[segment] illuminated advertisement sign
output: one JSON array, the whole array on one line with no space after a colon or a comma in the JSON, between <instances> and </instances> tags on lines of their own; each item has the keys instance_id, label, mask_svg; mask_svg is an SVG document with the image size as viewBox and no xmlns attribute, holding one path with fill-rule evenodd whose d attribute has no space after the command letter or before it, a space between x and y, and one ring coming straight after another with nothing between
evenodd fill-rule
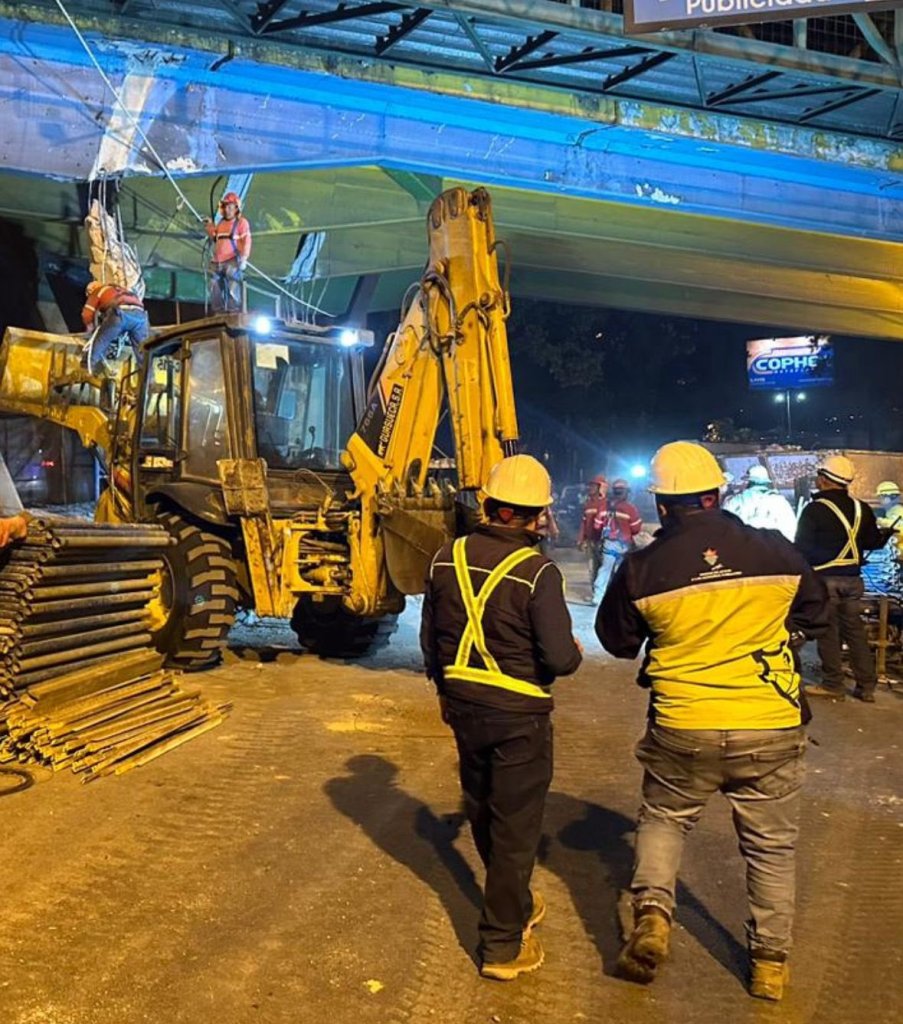
<instances>
[{"instance_id":1,"label":"illuminated advertisement sign","mask_svg":"<svg viewBox=\"0 0 903 1024\"><path fill-rule=\"evenodd\" d=\"M801 337L760 339L747 342L747 368L750 387L756 389L784 389L826 386L833 384L833 351L828 336L803 336Z\"/></svg>"},{"instance_id":2,"label":"illuminated advertisement sign","mask_svg":"<svg viewBox=\"0 0 903 1024\"><path fill-rule=\"evenodd\" d=\"M712 27L808 17L816 17L890 9L899 5L899 0L624 0L625 29L629 33L638 34L663 30L697 27Z\"/></svg>"}]
</instances>

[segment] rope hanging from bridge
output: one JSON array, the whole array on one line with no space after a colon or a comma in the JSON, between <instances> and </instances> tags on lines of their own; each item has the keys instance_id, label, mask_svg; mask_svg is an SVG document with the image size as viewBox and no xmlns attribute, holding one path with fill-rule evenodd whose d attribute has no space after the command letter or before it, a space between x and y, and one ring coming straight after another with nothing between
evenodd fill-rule
<instances>
[{"instance_id":1,"label":"rope hanging from bridge","mask_svg":"<svg viewBox=\"0 0 903 1024\"><path fill-rule=\"evenodd\" d=\"M205 219L194 206L177 182L142 128L139 121L128 108L98 61L85 38L66 8L62 0L55 0L56 6L75 34L89 59L97 71L104 83L158 165L168 181L178 195L181 206L188 209L198 223L203 223ZM330 318L334 315L316 305L305 301L248 261L248 267L263 280L293 302L301 305L312 311Z\"/></svg>"}]
</instances>

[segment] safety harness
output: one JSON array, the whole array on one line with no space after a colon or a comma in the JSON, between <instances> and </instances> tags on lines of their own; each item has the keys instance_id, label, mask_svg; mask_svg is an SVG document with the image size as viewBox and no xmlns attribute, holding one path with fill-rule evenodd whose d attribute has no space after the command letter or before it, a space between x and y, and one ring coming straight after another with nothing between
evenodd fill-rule
<instances>
[{"instance_id":1,"label":"safety harness","mask_svg":"<svg viewBox=\"0 0 903 1024\"><path fill-rule=\"evenodd\" d=\"M529 696L550 699L550 694L539 685L512 677L502 672L486 645L482 619L489 598L499 585L517 566L539 553L529 548L520 548L510 554L492 570L477 594L474 593L465 551L466 538L458 538L453 545L453 560L457 582L462 596L468 621L458 646L454 664L444 669L445 678L495 686ZM470 667L469 662L474 646L484 664L484 668Z\"/></svg>"},{"instance_id":2,"label":"safety harness","mask_svg":"<svg viewBox=\"0 0 903 1024\"><path fill-rule=\"evenodd\" d=\"M860 566L860 553L856 542L856 538L861 523L862 513L861 503L857 500L853 499L855 511L854 521L851 525L841 510L832 501L819 497L815 502L825 505L833 512L840 522L847 536L847 541L845 545L834 559L823 564L812 567L817 571L835 567Z\"/></svg>"}]
</instances>

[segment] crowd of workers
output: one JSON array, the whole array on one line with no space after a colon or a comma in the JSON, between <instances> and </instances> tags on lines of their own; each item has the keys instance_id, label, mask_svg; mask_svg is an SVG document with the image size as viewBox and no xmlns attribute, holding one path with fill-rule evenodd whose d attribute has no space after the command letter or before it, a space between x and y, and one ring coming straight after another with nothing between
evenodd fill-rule
<instances>
[{"instance_id":1,"label":"crowd of workers","mask_svg":"<svg viewBox=\"0 0 903 1024\"><path fill-rule=\"evenodd\" d=\"M685 441L661 447L652 461L651 486L661 527L649 545L634 546L643 524L623 481L592 480L579 539L590 555L594 583L608 554L614 564L595 618L595 632L604 649L618 658L634 659L645 652L636 682L649 690L648 725L635 751L644 770L632 883L633 922L616 966L623 977L648 984L668 955L683 842L714 792L727 797L746 866L750 995L770 1001L781 1000L787 981L795 903L795 856L809 708L805 694L842 696L841 640L849 646L858 699L873 703L876 678L859 609L862 555L884 543L903 518L898 487L882 484L883 528L868 505L848 494L855 467L843 455L825 458L817 471L817 491L792 530L764 472L750 472L746 499L722 508L725 475L708 449ZM530 884L540 838L544 802L552 772L552 683L578 669L584 651L573 635L560 570L540 549L542 524L553 499L547 470L529 455L516 455L496 465L485 489L485 525L440 549L432 561L424 597L421 642L428 677L436 684L443 718L455 735L465 807L486 876L479 932L482 975L507 981L540 967L545 957L536 929L546 914L545 900ZM798 650L809 639L816 639L823 666L823 685L803 687ZM743 520L764 520L764 529Z\"/></svg>"}]
</instances>

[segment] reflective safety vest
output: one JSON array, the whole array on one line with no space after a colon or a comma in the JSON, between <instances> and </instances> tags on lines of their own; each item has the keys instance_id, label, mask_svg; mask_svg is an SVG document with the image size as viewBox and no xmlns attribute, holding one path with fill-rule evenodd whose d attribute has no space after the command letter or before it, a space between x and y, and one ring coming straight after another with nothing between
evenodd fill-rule
<instances>
[{"instance_id":1,"label":"reflective safety vest","mask_svg":"<svg viewBox=\"0 0 903 1024\"><path fill-rule=\"evenodd\" d=\"M458 538L453 545L453 560L457 582L461 593L468 621L458 646L454 663L442 670L445 678L495 686L528 696L550 699L551 695L544 687L505 674L487 648L482 621L487 602L494 591L516 566L540 553L530 548L520 548L510 554L492 570L477 594L474 593L465 551L466 538ZM474 646L484 664L484 668L471 667L469 663Z\"/></svg>"},{"instance_id":2,"label":"reflective safety vest","mask_svg":"<svg viewBox=\"0 0 903 1024\"><path fill-rule=\"evenodd\" d=\"M815 502L828 506L836 516L842 525L847 535L847 541L845 545L834 559L823 564L812 567L817 571L835 567L860 566L860 553L856 541L862 517L862 506L858 500L853 499L855 510L854 522L850 524L841 510L831 501L820 498Z\"/></svg>"}]
</instances>

